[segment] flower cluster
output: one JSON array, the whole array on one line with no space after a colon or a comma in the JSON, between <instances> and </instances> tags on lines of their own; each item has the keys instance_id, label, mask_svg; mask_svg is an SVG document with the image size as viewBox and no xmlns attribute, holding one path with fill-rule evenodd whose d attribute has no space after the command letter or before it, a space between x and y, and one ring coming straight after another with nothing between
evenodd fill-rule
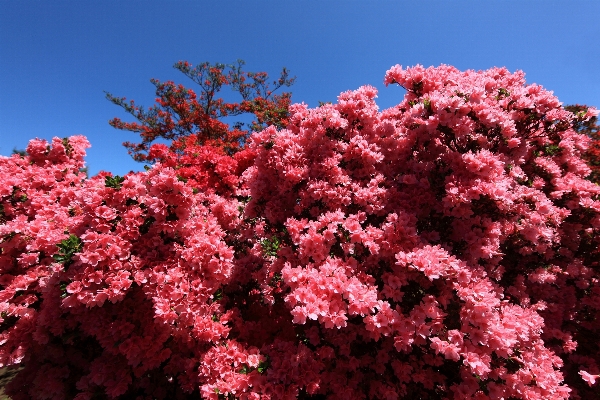
<instances>
[{"instance_id":1,"label":"flower cluster","mask_svg":"<svg viewBox=\"0 0 600 400\"><path fill-rule=\"evenodd\" d=\"M340 94L338 102L311 109L303 104L292 104L286 129L271 126L252 135L246 149L231 156L215 147L187 143L178 154L156 144L149 151L160 162L148 171L120 177L105 173L86 180L80 172L87 141L82 137L30 142L26 156L0 157L0 217L0 365L25 365L6 390L15 398L90 399L99 394L111 398L299 399L306 398L398 399L403 398L552 399L591 398L600 370L600 347L595 339L600 332L600 187L586 179L591 170L582 159L590 139L573 131L573 123L584 117L565 110L553 94L536 85L526 85L523 74L500 69L461 72L451 66L403 68L397 65L386 73L385 84L401 84L408 92L399 105L380 112L375 102L377 90L369 86Z\"/></svg>"}]
</instances>

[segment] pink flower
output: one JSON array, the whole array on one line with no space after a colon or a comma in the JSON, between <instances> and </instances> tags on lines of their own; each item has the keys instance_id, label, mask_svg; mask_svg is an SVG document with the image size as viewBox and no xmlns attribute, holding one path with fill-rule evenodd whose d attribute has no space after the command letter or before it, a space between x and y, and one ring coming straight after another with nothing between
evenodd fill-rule
<instances>
[{"instance_id":1,"label":"pink flower","mask_svg":"<svg viewBox=\"0 0 600 400\"><path fill-rule=\"evenodd\" d=\"M79 281L75 281L67 285L66 289L67 293L71 293L71 294L75 293L79 293L82 289L83 288L83 284Z\"/></svg>"},{"instance_id":2,"label":"pink flower","mask_svg":"<svg viewBox=\"0 0 600 400\"><path fill-rule=\"evenodd\" d=\"M579 375L581 375L582 379L586 381L587 382L589 386L591 386L595 385L596 379L599 378L600 378L600 375L593 375L583 370L579 370Z\"/></svg>"}]
</instances>

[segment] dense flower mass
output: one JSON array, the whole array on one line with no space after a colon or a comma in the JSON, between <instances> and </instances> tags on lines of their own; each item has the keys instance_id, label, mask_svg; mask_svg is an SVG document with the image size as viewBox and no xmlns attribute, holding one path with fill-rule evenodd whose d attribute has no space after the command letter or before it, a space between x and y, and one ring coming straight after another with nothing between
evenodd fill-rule
<instances>
[{"instance_id":1,"label":"dense flower mass","mask_svg":"<svg viewBox=\"0 0 600 400\"><path fill-rule=\"evenodd\" d=\"M526 85L523 74L500 69L462 72L445 65L433 68L395 66L386 73L385 84L399 84L408 91L401 104L380 112L375 102L377 90L369 85L340 95L337 102L312 109L303 104L291 105L286 128L271 126L251 136L246 150L233 155L189 142L175 157L168 148L154 145L152 157L162 161L146 172L119 177L104 172L87 180L80 172L87 142L83 137L30 142L26 156L0 157L0 312L0 365L25 365L6 390L16 399L168 398L241 399L414 399L542 399L593 398L600 372L600 265L600 186L587 179L591 171L582 158L591 141L572 127L598 114L593 108L577 115L565 110L555 96L538 85Z\"/></svg>"}]
</instances>

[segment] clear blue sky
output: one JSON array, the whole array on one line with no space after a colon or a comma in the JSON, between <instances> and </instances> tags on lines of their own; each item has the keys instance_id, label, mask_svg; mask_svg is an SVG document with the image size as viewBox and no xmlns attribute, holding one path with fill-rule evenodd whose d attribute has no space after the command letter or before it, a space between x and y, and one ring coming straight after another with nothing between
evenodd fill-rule
<instances>
[{"instance_id":1,"label":"clear blue sky","mask_svg":"<svg viewBox=\"0 0 600 400\"><path fill-rule=\"evenodd\" d=\"M297 77L291 100L317 106L319 101L334 101L340 92L369 83L379 89L378 105L383 109L398 103L404 92L397 87L385 88L382 82L386 70L396 64L434 66L444 63L463 69L485 69L495 66L506 66L510 71L525 70L528 82L540 84L554 92L564 104L577 103L600 106L600 1L382 1L323 0L317 1L93 1L25 1L0 0L0 154L9 155L14 148L23 149L33 137L48 138L85 134L92 144L87 159L91 174L104 170L123 175L131 170L142 170L142 165L132 161L120 143L138 139L133 133L112 129L106 121L116 116L132 121L125 112L105 99L103 91L136 100L138 104L149 106L154 103L155 94L150 79L171 80L194 88L194 84L171 66L177 61L186 60L194 64L205 61L228 63L243 58L249 71L265 71L275 77L284 65Z\"/></svg>"}]
</instances>

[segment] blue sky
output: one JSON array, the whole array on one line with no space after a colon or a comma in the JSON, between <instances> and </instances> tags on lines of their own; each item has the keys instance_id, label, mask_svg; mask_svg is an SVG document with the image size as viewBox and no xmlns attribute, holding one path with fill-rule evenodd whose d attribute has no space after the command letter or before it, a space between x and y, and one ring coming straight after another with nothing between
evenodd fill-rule
<instances>
[{"instance_id":1,"label":"blue sky","mask_svg":"<svg viewBox=\"0 0 600 400\"><path fill-rule=\"evenodd\" d=\"M383 109L398 103L404 94L397 86L385 88L382 82L386 70L396 64L433 66L449 64L463 70L505 66L512 71L520 69L526 72L527 82L540 84L553 91L564 104L576 103L600 106L600 1L382 1L323 0L319 1L93 1L18 1L0 0L0 154L9 155L14 148L24 149L30 139L86 135L92 144L86 160L92 175L102 170L121 175L144 167L132 160L120 143L127 140L136 141L135 133L114 130L107 121L115 116L131 121L125 112L105 99L104 90L146 106L154 104L155 92L149 78L171 80L194 89L194 83L171 66L179 60L186 60L195 65L203 61L229 63L242 58L248 71L265 71L275 78L284 65L297 77L291 101L317 106L319 101L334 101L340 92L371 84L379 89L378 105Z\"/></svg>"}]
</instances>

